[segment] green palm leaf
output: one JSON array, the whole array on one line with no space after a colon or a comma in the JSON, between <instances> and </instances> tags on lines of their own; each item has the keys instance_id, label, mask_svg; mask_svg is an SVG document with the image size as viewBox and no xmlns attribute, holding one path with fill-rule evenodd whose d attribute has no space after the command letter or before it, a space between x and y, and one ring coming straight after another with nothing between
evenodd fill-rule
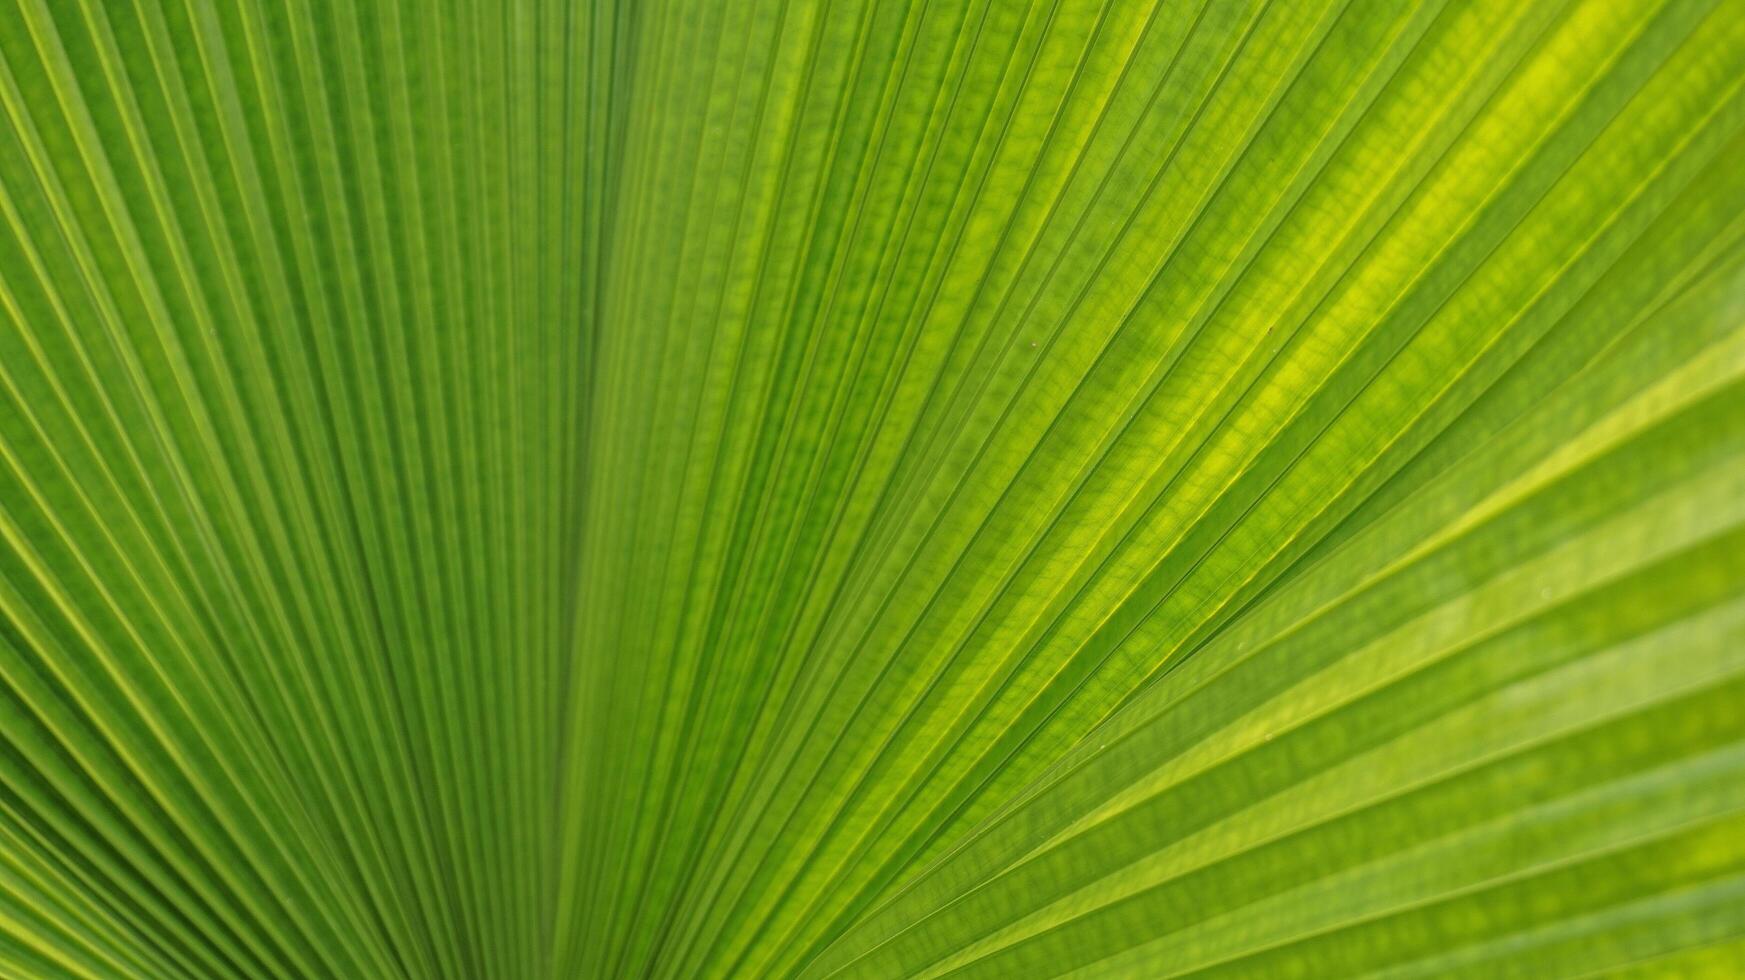
<instances>
[{"instance_id":1,"label":"green palm leaf","mask_svg":"<svg viewBox=\"0 0 1745 980\"><path fill-rule=\"evenodd\" d=\"M0 9L0 976L114 978L1736 976L1745 966L1745 10L1737 0L1397 3L1374 0L724 0L720 2L7 0Z\"/></svg>"}]
</instances>

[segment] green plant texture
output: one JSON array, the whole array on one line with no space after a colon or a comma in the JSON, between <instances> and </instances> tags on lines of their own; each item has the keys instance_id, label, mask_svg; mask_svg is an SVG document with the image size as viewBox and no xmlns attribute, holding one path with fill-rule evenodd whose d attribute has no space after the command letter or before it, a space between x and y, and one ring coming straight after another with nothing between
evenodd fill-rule
<instances>
[{"instance_id":1,"label":"green plant texture","mask_svg":"<svg viewBox=\"0 0 1745 980\"><path fill-rule=\"evenodd\" d=\"M1745 0L0 0L0 978L7 980L883 980L889 978L1745 977Z\"/></svg>"}]
</instances>

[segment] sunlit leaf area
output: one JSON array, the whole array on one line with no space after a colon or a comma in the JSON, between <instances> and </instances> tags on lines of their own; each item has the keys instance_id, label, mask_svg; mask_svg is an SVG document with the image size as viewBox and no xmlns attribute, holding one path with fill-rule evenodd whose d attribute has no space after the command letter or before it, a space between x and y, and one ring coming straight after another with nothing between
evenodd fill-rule
<instances>
[{"instance_id":1,"label":"sunlit leaf area","mask_svg":"<svg viewBox=\"0 0 1745 980\"><path fill-rule=\"evenodd\" d=\"M7 980L684 980L1745 977L1745 0L0 0L0 978Z\"/></svg>"}]
</instances>

